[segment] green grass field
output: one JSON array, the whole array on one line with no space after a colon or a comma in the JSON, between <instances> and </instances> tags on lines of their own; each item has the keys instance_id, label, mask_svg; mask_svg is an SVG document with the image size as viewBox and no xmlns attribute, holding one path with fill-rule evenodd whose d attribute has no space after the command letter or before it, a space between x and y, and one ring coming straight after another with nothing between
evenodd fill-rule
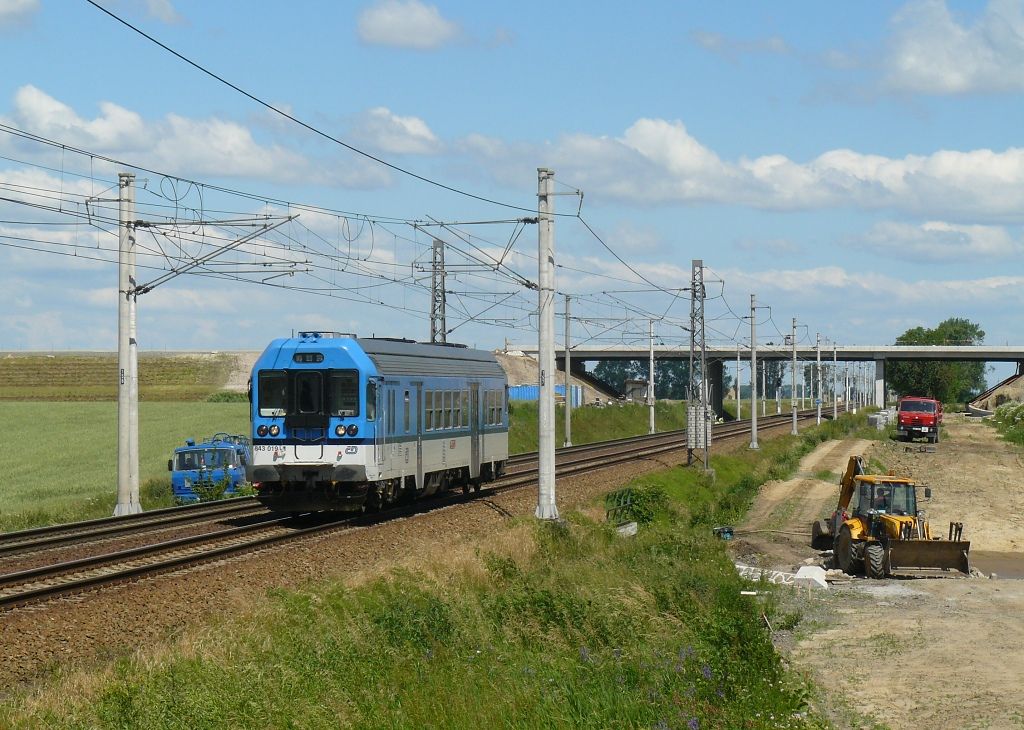
<instances>
[{"instance_id":1,"label":"green grass field","mask_svg":"<svg viewBox=\"0 0 1024 730\"><path fill-rule=\"evenodd\" d=\"M626 403L601 408L589 406L574 409L572 413L572 439L574 444L583 444L644 434L648 433L648 407L642 404ZM509 446L510 453L521 453L537 450L538 428L538 406L536 402L513 401L510 423ZM656 404L655 424L658 432L683 428L685 424L685 404L661 402ZM556 406L555 425L556 429L556 446L561 447L564 442L564 407Z\"/></svg>"},{"instance_id":2,"label":"green grass field","mask_svg":"<svg viewBox=\"0 0 1024 730\"><path fill-rule=\"evenodd\" d=\"M117 469L117 402L0 402L0 418L8 426L0 456L0 531L111 515L116 499ZM141 490L144 509L171 505L167 463L175 446L183 445L185 438L210 436L217 431L246 434L249 430L247 402L222 403L190 402L142 402L139 409L140 483L149 483Z\"/></svg>"}]
</instances>

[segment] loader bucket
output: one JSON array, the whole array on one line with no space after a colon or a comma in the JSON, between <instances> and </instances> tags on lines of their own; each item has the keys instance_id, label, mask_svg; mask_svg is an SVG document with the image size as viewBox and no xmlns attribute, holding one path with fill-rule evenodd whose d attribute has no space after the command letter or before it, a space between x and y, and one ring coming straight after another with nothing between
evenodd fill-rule
<instances>
[{"instance_id":1,"label":"loader bucket","mask_svg":"<svg viewBox=\"0 0 1024 730\"><path fill-rule=\"evenodd\" d=\"M925 570L956 570L966 575L970 572L969 559L970 541L930 540L904 540L891 542L888 556L890 572Z\"/></svg>"}]
</instances>

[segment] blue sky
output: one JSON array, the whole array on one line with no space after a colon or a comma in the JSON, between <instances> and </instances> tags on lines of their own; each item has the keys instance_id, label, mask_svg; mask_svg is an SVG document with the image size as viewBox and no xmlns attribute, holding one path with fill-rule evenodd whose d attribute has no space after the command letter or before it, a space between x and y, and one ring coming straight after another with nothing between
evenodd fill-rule
<instances>
[{"instance_id":1,"label":"blue sky","mask_svg":"<svg viewBox=\"0 0 1024 730\"><path fill-rule=\"evenodd\" d=\"M747 337L749 324L736 318L757 293L762 340L778 339L793 317L838 343L890 343L905 329L959 315L981 324L991 343L1021 344L1017 314L1021 309L1024 154L1019 139L1024 83L1024 2L1014 1L871 3L638 3L627 11L621 3L333 2L190 2L186 0L100 0L106 9L261 99L364 152L447 186L508 205L494 205L422 182L326 141L199 72L82 0L0 0L0 198L0 283L8 298L0 316L0 350L116 348L115 204L84 199L109 197L121 162L138 167L138 218L163 220L159 235L143 236L142 282L247 230L212 222L236 215L300 213L296 221L139 298L139 337L143 349L260 349L270 338L306 327L427 338L427 253L434 234L449 243L449 338L487 348L534 339L536 295L522 284L536 280L536 226L508 223L536 208L537 167L553 167L560 192L583 191L582 218L629 266L622 265L576 217L577 197L557 198L557 289L576 296L574 340L638 342L652 315L665 342L685 344L689 301L649 287L635 272L664 289L687 286L693 257L709 266L711 339L721 342ZM88 154L27 141L10 131L24 131ZM460 224L440 229L411 225L432 220Z\"/></svg>"}]
</instances>

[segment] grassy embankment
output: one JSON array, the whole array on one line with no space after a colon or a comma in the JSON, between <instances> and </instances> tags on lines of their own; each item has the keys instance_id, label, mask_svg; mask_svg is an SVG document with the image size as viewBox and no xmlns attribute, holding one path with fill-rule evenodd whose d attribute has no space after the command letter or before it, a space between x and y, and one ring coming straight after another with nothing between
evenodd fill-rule
<instances>
[{"instance_id":1,"label":"grassy embankment","mask_svg":"<svg viewBox=\"0 0 1024 730\"><path fill-rule=\"evenodd\" d=\"M116 354L98 353L94 354L27 355L9 354L0 358L0 401L117 401L118 366ZM230 355L204 354L191 356L142 353L139 357L139 401L202 401L212 396L227 380L234 359Z\"/></svg>"},{"instance_id":2,"label":"grassy embankment","mask_svg":"<svg viewBox=\"0 0 1024 730\"><path fill-rule=\"evenodd\" d=\"M0 358L0 420L6 424L4 448L0 450L0 531L111 515L116 499L117 440L116 357L112 355L73 355L43 356L15 355ZM247 404L243 402L206 402L224 397L219 392L229 373L230 356L171 357L145 354L140 357L140 477L143 506L148 509L172 505L166 462L176 446L183 444L185 438L209 436L216 432L249 433Z\"/></svg>"},{"instance_id":3,"label":"grassy embankment","mask_svg":"<svg viewBox=\"0 0 1024 730\"><path fill-rule=\"evenodd\" d=\"M786 670L773 647L765 624L793 626L800 615L780 614L774 598L762 605L739 592L749 585L737 576L721 544L711 537L711 525L739 521L763 480L791 475L802 456L823 440L861 429L857 435L872 438L880 433L862 428L863 417L847 417L801 433L763 441L761 451L740 450L712 457L718 480L711 482L695 469L677 468L636 480L638 512L652 517L635 538L621 539L600 518L600 504L567 514L564 526L517 518L493 533L484 545L454 542L383 577L274 593L243 615L224 618L201 633L153 655L128 658L86 673L57 676L31 696L12 697L0 710L0 724L15 727L260 727L477 728L481 727L818 728L829 724L806 703L811 691L802 678ZM777 589L764 583L757 590L770 593Z\"/></svg>"},{"instance_id":4,"label":"grassy embankment","mask_svg":"<svg viewBox=\"0 0 1024 730\"><path fill-rule=\"evenodd\" d=\"M625 403L602 407L586 406L572 409L572 439L574 444L583 444L644 434L648 433L648 406L640 404ZM516 401L511 404L509 443L510 454L537 451L538 433L538 404L533 402ZM685 427L685 404L660 402L655 405L655 422L658 432L679 429ZM564 406L556 406L555 423L555 442L559 448L564 442Z\"/></svg>"},{"instance_id":5,"label":"grassy embankment","mask_svg":"<svg viewBox=\"0 0 1024 730\"><path fill-rule=\"evenodd\" d=\"M1024 445L1024 405L1017 403L1007 403L996 408L993 417L985 420L995 427L1005 440L1018 445Z\"/></svg>"}]
</instances>

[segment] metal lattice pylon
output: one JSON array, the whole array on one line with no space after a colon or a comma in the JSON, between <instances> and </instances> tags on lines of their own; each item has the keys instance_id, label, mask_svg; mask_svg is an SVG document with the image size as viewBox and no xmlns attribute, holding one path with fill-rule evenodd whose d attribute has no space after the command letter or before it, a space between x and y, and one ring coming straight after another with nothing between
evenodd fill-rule
<instances>
[{"instance_id":1,"label":"metal lattice pylon","mask_svg":"<svg viewBox=\"0 0 1024 730\"><path fill-rule=\"evenodd\" d=\"M447 332L446 325L445 276L444 251L444 242L438 239L433 240L432 257L430 331L430 343L446 343Z\"/></svg>"},{"instance_id":2,"label":"metal lattice pylon","mask_svg":"<svg viewBox=\"0 0 1024 730\"><path fill-rule=\"evenodd\" d=\"M693 260L691 280L691 313L688 398L687 411L687 437L688 463L693 463L693 449L702 449L704 453L704 464L707 469L707 458L710 439L710 415L708 398L704 306L705 294L702 260Z\"/></svg>"}]
</instances>

